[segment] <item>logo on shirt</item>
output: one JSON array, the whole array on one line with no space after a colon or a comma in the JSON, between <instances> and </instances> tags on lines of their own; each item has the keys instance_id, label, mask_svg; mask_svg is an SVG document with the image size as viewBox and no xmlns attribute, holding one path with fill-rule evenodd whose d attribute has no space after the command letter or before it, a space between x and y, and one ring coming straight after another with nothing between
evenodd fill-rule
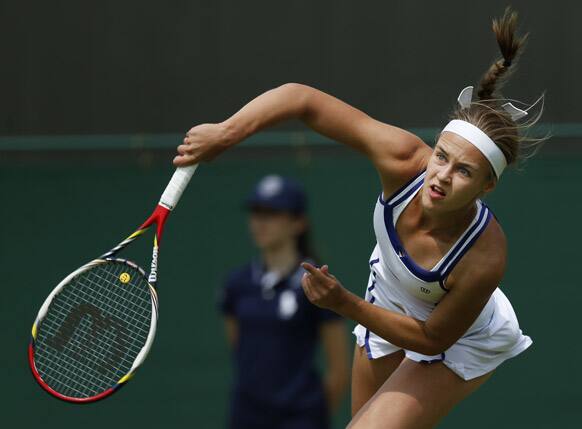
<instances>
[{"instance_id":1,"label":"logo on shirt","mask_svg":"<svg viewBox=\"0 0 582 429\"><path fill-rule=\"evenodd\" d=\"M423 293L428 294L432 293L431 292L431 290L424 287L420 287L420 289Z\"/></svg>"},{"instance_id":2,"label":"logo on shirt","mask_svg":"<svg viewBox=\"0 0 582 429\"><path fill-rule=\"evenodd\" d=\"M279 316L283 319L287 320L291 318L296 312L298 308L298 304L296 295L292 290L287 290L280 293L279 304Z\"/></svg>"}]
</instances>

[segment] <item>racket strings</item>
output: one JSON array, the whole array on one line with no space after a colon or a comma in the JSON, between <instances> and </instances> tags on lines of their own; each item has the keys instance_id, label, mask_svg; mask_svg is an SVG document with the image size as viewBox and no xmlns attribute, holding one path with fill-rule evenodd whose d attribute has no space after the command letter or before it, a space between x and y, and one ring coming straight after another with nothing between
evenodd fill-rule
<instances>
[{"instance_id":1,"label":"racket strings","mask_svg":"<svg viewBox=\"0 0 582 429\"><path fill-rule=\"evenodd\" d=\"M112 292L108 295L115 295L115 300L111 303L113 297L104 295L96 292L93 297L98 297L106 305L111 304L108 308L113 308L118 311L126 310L131 317L131 322L141 329L133 334L139 343L145 343L150 324L143 323L143 316L150 317L143 309L140 315L134 309L128 308L122 309L116 302L124 298L118 294ZM101 333L106 337L104 341L92 344L96 349L85 347L85 351L90 354L95 362L102 358L110 350L104 346L115 340L114 333L110 330L105 330ZM88 332L93 325L88 317L81 320L78 332L73 335L70 340L73 346L72 349L76 346L81 348L83 339L82 334ZM67 324L67 317L74 309L70 302L55 302L55 306L54 310L58 315L60 319L66 321L62 324ZM87 302L91 300L91 295L80 289L78 296ZM50 325L46 327L51 328L55 335L52 338L56 337L60 329ZM85 279L94 287L98 287L98 283L89 278ZM131 366L132 362L124 358L123 363ZM50 323L51 321L44 319ZM142 335L145 331L146 335Z\"/></svg>"},{"instance_id":2,"label":"racket strings","mask_svg":"<svg viewBox=\"0 0 582 429\"><path fill-rule=\"evenodd\" d=\"M110 388L118 382L120 378L129 372L137 356L147 341L151 322L151 297L148 283L139 270L118 261L106 261L79 274L54 298L44 319L40 324L35 349L35 362L42 379L53 389L64 395L78 398L94 396Z\"/></svg>"},{"instance_id":3,"label":"racket strings","mask_svg":"<svg viewBox=\"0 0 582 429\"><path fill-rule=\"evenodd\" d=\"M85 363L82 361L88 359L90 363L100 362L96 359L102 359L106 351L105 347L102 345L115 339L113 338L106 338L111 336L111 332L105 329L102 333L105 337L106 342L93 342L94 349L86 346L84 348L85 356L81 360L77 355L72 358L82 365ZM115 294L115 289L109 291L109 298L100 293L95 293L99 300L106 306L112 307L119 311L119 294ZM87 326L80 325L78 332L87 334L89 330L92 326L88 318L85 318L88 320L82 322ZM72 345L72 350L75 350L76 345L79 349L83 344L83 339L74 337L70 341ZM91 298L84 289L80 289L81 293L79 295L82 299L86 301ZM92 272L88 279L89 283L95 288L97 282L91 281L91 277L94 277L96 273ZM67 312L60 309L59 313L61 318L65 318ZM70 364L71 356L66 356L65 360ZM131 361L125 362L125 364L129 366L131 365ZM115 299L113 302L110 295L115 295ZM89 365L85 364L86 368L84 369L90 369ZM60 375L67 377L66 373ZM84 339L86 343L87 335L86 335ZM71 315L70 309L68 315ZM142 335L142 341L145 341ZM97 366L97 370L101 367ZM94 292L99 290L97 288ZM86 356L88 354L91 356ZM103 370L99 372L104 372ZM98 280L102 280L102 278ZM66 317L65 322L66 324Z\"/></svg>"}]
</instances>

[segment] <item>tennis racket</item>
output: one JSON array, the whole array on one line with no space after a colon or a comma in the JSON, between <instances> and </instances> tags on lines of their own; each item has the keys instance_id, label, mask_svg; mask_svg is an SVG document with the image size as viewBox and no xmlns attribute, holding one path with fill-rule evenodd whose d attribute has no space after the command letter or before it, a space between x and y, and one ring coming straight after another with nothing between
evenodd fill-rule
<instances>
[{"instance_id":1,"label":"tennis racket","mask_svg":"<svg viewBox=\"0 0 582 429\"><path fill-rule=\"evenodd\" d=\"M43 389L57 398L74 403L89 403L108 397L125 384L143 362L153 342L158 316L158 300L156 290L159 248L165 223L170 213L174 209L197 167L193 165L177 169L168 184L151 216L132 234L112 249L66 276L54 289L45 300L33 324L31 339L28 349L28 360L34 377ZM116 257L119 252L156 224L149 275L134 262Z\"/></svg>"}]
</instances>

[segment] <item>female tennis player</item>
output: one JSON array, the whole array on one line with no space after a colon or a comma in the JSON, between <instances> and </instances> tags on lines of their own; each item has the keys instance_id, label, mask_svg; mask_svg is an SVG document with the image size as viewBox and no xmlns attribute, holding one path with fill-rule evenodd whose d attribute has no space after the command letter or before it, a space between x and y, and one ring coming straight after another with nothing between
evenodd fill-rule
<instances>
[{"instance_id":1,"label":"female tennis player","mask_svg":"<svg viewBox=\"0 0 582 429\"><path fill-rule=\"evenodd\" d=\"M311 305L302 290L301 281L304 270L300 265L301 261L312 259L307 212L307 197L301 185L292 179L271 174L260 180L245 202L249 210L249 228L253 242L259 251L260 256L230 273L221 294L219 305L224 315L227 338L232 348L235 380L232 391L229 424L229 429L325 429L329 427L330 413L336 410L345 392L349 377L348 351L344 320L334 312ZM321 379L316 368L316 351L321 344L326 359L325 378Z\"/></svg>"},{"instance_id":2,"label":"female tennis player","mask_svg":"<svg viewBox=\"0 0 582 429\"><path fill-rule=\"evenodd\" d=\"M481 80L475 98L470 87L462 91L452 118L439 135L434 150L410 132L380 122L329 95L303 85L287 84L259 96L223 123L199 125L189 131L174 161L177 166L211 159L224 150L256 132L287 119L298 118L314 130L366 154L378 171L383 191L377 201L373 220L377 243L370 260L371 273L364 300L347 291L325 265L319 269L308 263L302 264L308 273L301 282L309 301L360 323L354 331L357 339L352 375L352 428L431 428L458 403L486 382L498 365L529 347L532 339L522 334L510 303L498 287L506 267L506 240L501 227L481 198L495 188L506 166L517 163L524 148L536 143L521 133L541 116L519 108L501 98L499 89L512 70L526 39L515 35L517 14L508 9L502 19L493 21L493 29L503 57L492 64Z\"/></svg>"}]
</instances>

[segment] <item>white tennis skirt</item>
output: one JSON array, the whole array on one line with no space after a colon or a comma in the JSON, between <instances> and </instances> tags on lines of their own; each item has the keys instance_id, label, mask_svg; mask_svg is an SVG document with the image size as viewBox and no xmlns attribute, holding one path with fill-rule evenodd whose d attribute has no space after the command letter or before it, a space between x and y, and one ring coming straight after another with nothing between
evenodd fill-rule
<instances>
[{"instance_id":1,"label":"white tennis skirt","mask_svg":"<svg viewBox=\"0 0 582 429\"><path fill-rule=\"evenodd\" d=\"M427 363L442 362L456 374L464 380L469 380L491 372L504 361L519 354L528 348L532 343L531 338L523 334L520 328L514 311L509 301L500 289L496 289L493 295L495 306L490 322L478 330L462 337L441 355L433 356L424 355L413 351L403 349L390 343L361 325L357 325L353 332L359 347L365 347L369 359L376 359L393 353L400 350L404 350L406 357L414 361ZM398 309L388 308L393 311Z\"/></svg>"}]
</instances>

